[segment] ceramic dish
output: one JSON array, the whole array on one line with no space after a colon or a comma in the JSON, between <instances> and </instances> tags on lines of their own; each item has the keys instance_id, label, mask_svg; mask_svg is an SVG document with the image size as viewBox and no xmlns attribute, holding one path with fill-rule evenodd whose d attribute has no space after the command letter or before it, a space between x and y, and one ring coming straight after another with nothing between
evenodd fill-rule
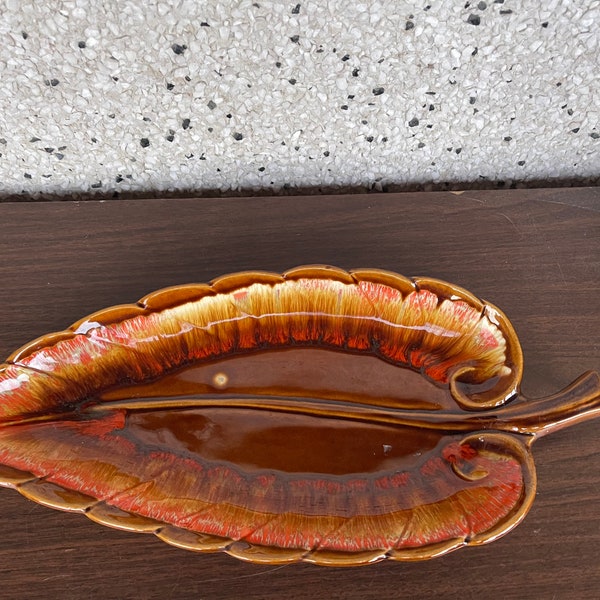
<instances>
[{"instance_id":1,"label":"ceramic dish","mask_svg":"<svg viewBox=\"0 0 600 600\"><path fill-rule=\"evenodd\" d=\"M84 318L65 331L44 336L13 353L0 369L0 483L44 505L85 515L98 522L125 530L153 533L175 546L200 551L224 551L243 560L271 563L306 561L324 565L360 565L384 559L415 560L435 557L460 547L491 542L518 524L530 508L537 487L531 444L546 433L600 414L600 387L597 374L587 373L558 395L531 401L519 395L523 358L516 334L503 312L453 285L429 278L410 279L383 270L346 270L310 265L279 274L248 272L224 276L207 285L188 285L157 291L134 305L115 306Z\"/></svg>"}]
</instances>

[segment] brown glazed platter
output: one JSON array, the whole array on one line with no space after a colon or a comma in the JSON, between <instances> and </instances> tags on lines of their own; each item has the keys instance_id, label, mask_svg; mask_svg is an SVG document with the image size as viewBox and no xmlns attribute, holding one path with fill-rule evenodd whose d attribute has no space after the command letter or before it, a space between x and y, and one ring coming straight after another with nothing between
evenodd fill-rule
<instances>
[{"instance_id":1,"label":"brown glazed platter","mask_svg":"<svg viewBox=\"0 0 600 600\"><path fill-rule=\"evenodd\" d=\"M496 307L451 284L428 278L409 278L376 269L343 270L319 265L295 268L285 273L245 272L223 276L208 284L179 286L151 293L136 304L112 307L81 319L67 330L46 335L15 351L0 368L0 483L43 505L88 516L93 521L128 531L152 533L177 547L204 552L224 551L243 560L274 564L301 561L334 566L356 566L389 559L407 561L432 558L461 547L491 542L514 528L529 511L537 489L532 443L551 432L600 415L600 381L597 373L584 374L566 389L548 398L530 400L518 392L524 363L518 339L507 317Z\"/></svg>"}]
</instances>

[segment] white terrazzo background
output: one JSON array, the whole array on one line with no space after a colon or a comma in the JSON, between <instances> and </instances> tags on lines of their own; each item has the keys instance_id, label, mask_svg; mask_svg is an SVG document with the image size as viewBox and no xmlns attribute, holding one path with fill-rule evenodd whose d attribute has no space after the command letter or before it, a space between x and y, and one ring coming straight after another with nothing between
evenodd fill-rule
<instances>
[{"instance_id":1,"label":"white terrazzo background","mask_svg":"<svg viewBox=\"0 0 600 600\"><path fill-rule=\"evenodd\" d=\"M600 183L600 0L397 1L284 0L103 0L0 0L0 199L280 193L361 190L392 190L553 185L592 185Z\"/></svg>"}]
</instances>

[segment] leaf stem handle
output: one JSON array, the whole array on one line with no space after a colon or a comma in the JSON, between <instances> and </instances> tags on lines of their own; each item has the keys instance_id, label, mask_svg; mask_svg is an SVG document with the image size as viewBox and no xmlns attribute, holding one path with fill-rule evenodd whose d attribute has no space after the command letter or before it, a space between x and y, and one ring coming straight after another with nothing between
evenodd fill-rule
<instances>
[{"instance_id":1,"label":"leaf stem handle","mask_svg":"<svg viewBox=\"0 0 600 600\"><path fill-rule=\"evenodd\" d=\"M561 391L545 398L531 400L521 396L512 404L504 409L502 420L506 423L510 423L514 432L533 435L535 439L578 423L600 416L600 375L596 372L590 371L585 373Z\"/></svg>"}]
</instances>

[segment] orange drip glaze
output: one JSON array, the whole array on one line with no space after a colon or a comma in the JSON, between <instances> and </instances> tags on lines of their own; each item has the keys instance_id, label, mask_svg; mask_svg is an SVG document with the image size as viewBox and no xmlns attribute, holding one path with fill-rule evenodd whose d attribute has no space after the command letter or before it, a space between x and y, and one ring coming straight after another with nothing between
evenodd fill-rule
<instances>
[{"instance_id":1,"label":"orange drip glaze","mask_svg":"<svg viewBox=\"0 0 600 600\"><path fill-rule=\"evenodd\" d=\"M483 543L504 534L524 517L535 494L535 474L528 444L539 428L555 426L550 419L569 419L552 399L543 422L514 401L522 370L521 348L509 322L498 309L447 283L425 278L412 280L377 270L347 272L326 267L304 267L283 274L247 273L225 276L208 285L183 286L150 294L136 305L121 305L80 320L69 330L36 340L12 355L0 369L0 481L49 506L84 512L97 521L135 531L151 531L173 544L200 550L224 549L241 558L271 562L307 560L324 564L362 564L388 557L403 560L431 557L463 545ZM504 404L505 420L495 413Z\"/></svg>"}]
</instances>

